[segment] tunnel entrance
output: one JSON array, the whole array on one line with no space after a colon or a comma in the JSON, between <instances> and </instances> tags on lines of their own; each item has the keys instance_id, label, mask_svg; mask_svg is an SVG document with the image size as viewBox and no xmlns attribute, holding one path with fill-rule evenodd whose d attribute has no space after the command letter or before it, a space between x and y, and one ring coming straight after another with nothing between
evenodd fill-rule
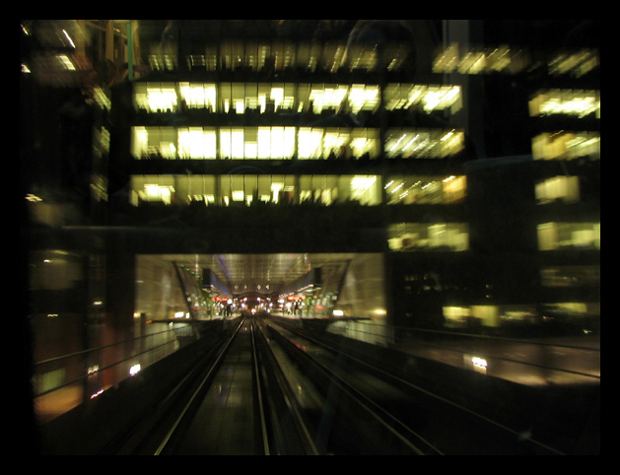
<instances>
[{"instance_id":1,"label":"tunnel entrance","mask_svg":"<svg viewBox=\"0 0 620 475\"><path fill-rule=\"evenodd\" d=\"M380 253L274 253L266 254L136 254L135 302L134 315L143 315L149 321L166 321L224 319L244 310L265 312L282 317L383 321L387 318L384 256Z\"/></svg>"}]
</instances>

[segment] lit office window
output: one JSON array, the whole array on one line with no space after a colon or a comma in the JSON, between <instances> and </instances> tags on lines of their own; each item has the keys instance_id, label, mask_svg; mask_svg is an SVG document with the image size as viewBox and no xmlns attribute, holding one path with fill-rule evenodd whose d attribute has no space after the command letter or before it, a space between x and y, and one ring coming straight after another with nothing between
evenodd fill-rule
<instances>
[{"instance_id":1,"label":"lit office window","mask_svg":"<svg viewBox=\"0 0 620 475\"><path fill-rule=\"evenodd\" d=\"M279 203L291 204L295 202L296 185L296 177L292 175L271 175L271 190L272 202Z\"/></svg>"},{"instance_id":2,"label":"lit office window","mask_svg":"<svg viewBox=\"0 0 620 475\"><path fill-rule=\"evenodd\" d=\"M346 49L346 60L348 68L352 70L371 70L377 65L377 53L375 48L368 48L362 45L349 45Z\"/></svg>"},{"instance_id":3,"label":"lit office window","mask_svg":"<svg viewBox=\"0 0 620 475\"><path fill-rule=\"evenodd\" d=\"M215 204L216 200L216 177L213 175L180 175L175 177L175 193L176 197L175 204L181 203L185 204L196 203L203 203L207 206Z\"/></svg>"},{"instance_id":4,"label":"lit office window","mask_svg":"<svg viewBox=\"0 0 620 475\"><path fill-rule=\"evenodd\" d=\"M467 223L409 223L391 224L388 229L388 241L390 250L395 251L416 251L420 252L429 251L465 251L469 249L469 227Z\"/></svg>"},{"instance_id":5,"label":"lit office window","mask_svg":"<svg viewBox=\"0 0 620 475\"><path fill-rule=\"evenodd\" d=\"M558 75L569 74L576 77L580 77L594 69L599 65L599 56L597 50L587 49L582 49L578 51L567 53L568 52L559 53L550 60L548 65L549 73L553 75Z\"/></svg>"},{"instance_id":6,"label":"lit office window","mask_svg":"<svg viewBox=\"0 0 620 475\"><path fill-rule=\"evenodd\" d=\"M220 61L220 70L233 70L239 67L245 66L244 61L245 56L244 45L243 41L225 40L220 43L219 57Z\"/></svg>"},{"instance_id":7,"label":"lit office window","mask_svg":"<svg viewBox=\"0 0 620 475\"><path fill-rule=\"evenodd\" d=\"M297 104L296 108L298 112L311 110L314 114L319 114L324 111L338 112L343 110L345 102L353 113L357 113L362 110L369 111L375 111L379 105L380 101L380 93L379 86L358 84L351 85L323 84L299 84L296 95L297 97Z\"/></svg>"},{"instance_id":8,"label":"lit office window","mask_svg":"<svg viewBox=\"0 0 620 475\"><path fill-rule=\"evenodd\" d=\"M242 159L287 159L293 157L295 150L295 127L247 127L245 128L220 128L220 155L223 158Z\"/></svg>"},{"instance_id":9,"label":"lit office window","mask_svg":"<svg viewBox=\"0 0 620 475\"><path fill-rule=\"evenodd\" d=\"M265 142L267 139L266 133L269 132L269 154L265 154L259 155L259 158L270 158L274 159L283 158L291 158L295 152L295 137L296 129L293 127L259 127L259 135L263 129L265 136ZM262 143L260 136L259 138L259 147Z\"/></svg>"},{"instance_id":10,"label":"lit office window","mask_svg":"<svg viewBox=\"0 0 620 475\"><path fill-rule=\"evenodd\" d=\"M286 110L292 110L295 104L296 94L296 85L289 83L276 83L272 84L268 83L222 83L220 86L221 96L219 102L219 111L227 113L233 111L238 114L242 114L247 111L274 112Z\"/></svg>"},{"instance_id":11,"label":"lit office window","mask_svg":"<svg viewBox=\"0 0 620 475\"><path fill-rule=\"evenodd\" d=\"M304 127L300 127L298 134L298 157L301 159L317 159L322 157L323 129L319 128Z\"/></svg>"},{"instance_id":12,"label":"lit office window","mask_svg":"<svg viewBox=\"0 0 620 475\"><path fill-rule=\"evenodd\" d=\"M298 105L298 111L303 111L310 110L315 113L318 114L325 110L339 111L347 95L349 87L345 85L307 84L299 84L297 93Z\"/></svg>"},{"instance_id":13,"label":"lit office window","mask_svg":"<svg viewBox=\"0 0 620 475\"><path fill-rule=\"evenodd\" d=\"M295 102L295 85L289 83L287 84L272 84L270 94L270 98L273 102L275 111L283 110L292 110L294 106Z\"/></svg>"},{"instance_id":14,"label":"lit office window","mask_svg":"<svg viewBox=\"0 0 620 475\"><path fill-rule=\"evenodd\" d=\"M357 128L353 129L345 128L320 128L300 127L298 133L298 158L303 159L337 159L360 158L366 156L370 158L376 158L379 154L379 134L377 129Z\"/></svg>"},{"instance_id":15,"label":"lit office window","mask_svg":"<svg viewBox=\"0 0 620 475\"><path fill-rule=\"evenodd\" d=\"M380 181L377 176L372 175L368 176L357 175L350 178L350 200L358 202L363 205L378 205L381 201Z\"/></svg>"},{"instance_id":16,"label":"lit office window","mask_svg":"<svg viewBox=\"0 0 620 475\"><path fill-rule=\"evenodd\" d=\"M378 176L372 175L302 175L299 179L299 188L300 192L299 197L300 202L310 202L323 205L329 205L340 202L356 201L364 205L378 205L381 201L380 181Z\"/></svg>"},{"instance_id":17,"label":"lit office window","mask_svg":"<svg viewBox=\"0 0 620 475\"><path fill-rule=\"evenodd\" d=\"M600 249L600 223L590 223L550 222L537 225L538 243L538 247L540 251L555 250L584 249Z\"/></svg>"},{"instance_id":18,"label":"lit office window","mask_svg":"<svg viewBox=\"0 0 620 475\"><path fill-rule=\"evenodd\" d=\"M433 62L433 72L438 73L444 73L453 72L456 68L459 62L459 48L458 43L452 43L444 48L437 56Z\"/></svg>"},{"instance_id":19,"label":"lit office window","mask_svg":"<svg viewBox=\"0 0 620 475\"><path fill-rule=\"evenodd\" d=\"M141 110L145 110L149 112L168 112L177 110L177 93L175 83L136 83L134 87L134 102L137 109Z\"/></svg>"},{"instance_id":20,"label":"lit office window","mask_svg":"<svg viewBox=\"0 0 620 475\"><path fill-rule=\"evenodd\" d=\"M245 198L246 193L245 184L245 175L231 175L228 177L222 177L222 181L229 181L230 187L230 195L228 196L232 202L243 202Z\"/></svg>"},{"instance_id":21,"label":"lit office window","mask_svg":"<svg viewBox=\"0 0 620 475\"><path fill-rule=\"evenodd\" d=\"M321 58L324 71L337 72L344 63L346 52L347 54L347 48L346 44L328 41L329 42L324 43Z\"/></svg>"},{"instance_id":22,"label":"lit office window","mask_svg":"<svg viewBox=\"0 0 620 475\"><path fill-rule=\"evenodd\" d=\"M251 205L256 202L294 204L307 201L323 205L355 201L363 205L380 205L381 199L380 178L375 175L304 175L297 177L293 175L171 175L132 175L131 180L130 203L137 206L150 202L161 202L166 204L185 205L193 203L203 203L207 206L216 205ZM296 195L299 187L299 197Z\"/></svg>"},{"instance_id":23,"label":"lit office window","mask_svg":"<svg viewBox=\"0 0 620 475\"><path fill-rule=\"evenodd\" d=\"M265 108L266 102L266 98L269 94L269 91L265 84L250 83L246 83L245 88L245 111L259 111L263 112Z\"/></svg>"},{"instance_id":24,"label":"lit office window","mask_svg":"<svg viewBox=\"0 0 620 475\"><path fill-rule=\"evenodd\" d=\"M426 112L449 109L454 113L462 107L461 87L451 85L447 86L433 85L395 84L388 84L385 90L385 107L388 111L405 109L406 110L418 104Z\"/></svg>"},{"instance_id":25,"label":"lit office window","mask_svg":"<svg viewBox=\"0 0 620 475\"><path fill-rule=\"evenodd\" d=\"M168 205L174 203L175 193L175 180L174 176L156 175L133 175L131 179L130 203L138 207L141 203L158 202Z\"/></svg>"},{"instance_id":26,"label":"lit office window","mask_svg":"<svg viewBox=\"0 0 620 475\"><path fill-rule=\"evenodd\" d=\"M322 158L347 158L347 151L349 140L349 130L342 128L324 128L323 143L323 151Z\"/></svg>"},{"instance_id":27,"label":"lit office window","mask_svg":"<svg viewBox=\"0 0 620 475\"><path fill-rule=\"evenodd\" d=\"M131 134L131 152L133 157L138 159L142 158L146 158L146 153L148 146L148 133L146 127L132 127Z\"/></svg>"},{"instance_id":28,"label":"lit office window","mask_svg":"<svg viewBox=\"0 0 620 475\"><path fill-rule=\"evenodd\" d=\"M147 48L149 49L148 58L149 64L152 70L159 71L173 71L177 69L177 62L178 58L177 54L178 50L178 45L175 39L171 41L166 41L164 45L159 41L151 41Z\"/></svg>"},{"instance_id":29,"label":"lit office window","mask_svg":"<svg viewBox=\"0 0 620 475\"><path fill-rule=\"evenodd\" d=\"M247 206L251 205L254 199L258 199L258 175L245 175L244 186L244 201Z\"/></svg>"},{"instance_id":30,"label":"lit office window","mask_svg":"<svg viewBox=\"0 0 620 475\"><path fill-rule=\"evenodd\" d=\"M454 329L461 329L470 327L472 319L478 323L485 327L495 327L500 326L503 318L508 318L511 322L520 321L525 322L535 314L534 309L527 305L504 305L500 306L494 305L460 305L456 306L446 306L442 307L444 319L443 326ZM470 355L465 361L473 371L486 373L487 361L483 358Z\"/></svg>"},{"instance_id":31,"label":"lit office window","mask_svg":"<svg viewBox=\"0 0 620 475\"><path fill-rule=\"evenodd\" d=\"M458 43L454 42L441 51L433 62L433 73L450 73L457 72L463 74L489 74L499 72L513 74L522 70L532 62L524 50L506 45L501 45L494 47L470 46L466 49L460 47Z\"/></svg>"},{"instance_id":32,"label":"lit office window","mask_svg":"<svg viewBox=\"0 0 620 475\"><path fill-rule=\"evenodd\" d=\"M217 97L217 90L215 84L203 83L197 83L181 82L179 85L179 89L180 95L185 104L188 109L206 109L212 111L216 111Z\"/></svg>"},{"instance_id":33,"label":"lit office window","mask_svg":"<svg viewBox=\"0 0 620 475\"><path fill-rule=\"evenodd\" d=\"M110 110L112 106L110 97L98 86L93 87L93 95L95 100L103 110L103 108Z\"/></svg>"},{"instance_id":34,"label":"lit office window","mask_svg":"<svg viewBox=\"0 0 620 475\"><path fill-rule=\"evenodd\" d=\"M304 175L299 178L300 188L300 202L310 202L325 205L330 205L338 199L338 189L339 187L337 175Z\"/></svg>"},{"instance_id":35,"label":"lit office window","mask_svg":"<svg viewBox=\"0 0 620 475\"><path fill-rule=\"evenodd\" d=\"M202 68L206 63L208 70L215 58L219 58L219 70L232 70L245 69L255 71L259 71L263 69L278 70L297 67L313 72L320 64L325 71L334 73L342 68L353 69L370 70L376 66L378 58L375 49L357 45L348 45L342 41L329 41L325 43L281 40L275 39L264 42L253 40L237 40L223 39L219 45L219 52L207 51L205 55L197 55L187 56L186 61L193 67L197 62ZM385 45L383 57L383 63L390 71L401 69L410 51L410 45L396 42ZM164 61L161 55L152 55L151 62L158 60L157 66Z\"/></svg>"},{"instance_id":36,"label":"lit office window","mask_svg":"<svg viewBox=\"0 0 620 475\"><path fill-rule=\"evenodd\" d=\"M186 56L186 60L190 70L196 70L217 71L217 46L209 44L205 45L205 46L205 54L195 54Z\"/></svg>"},{"instance_id":37,"label":"lit office window","mask_svg":"<svg viewBox=\"0 0 620 475\"><path fill-rule=\"evenodd\" d=\"M296 44L284 41L269 41L268 43L258 42L254 40L245 41L233 40L223 40L220 45L220 67L224 70L234 70L242 68L246 68L254 71L259 71L263 68L278 69L286 68L294 66L297 62L296 57Z\"/></svg>"},{"instance_id":38,"label":"lit office window","mask_svg":"<svg viewBox=\"0 0 620 475\"><path fill-rule=\"evenodd\" d=\"M289 41L284 41L280 42L275 42L274 45L276 49L276 55L275 53L276 60L275 65L276 69L284 69L292 67L296 65L296 43Z\"/></svg>"},{"instance_id":39,"label":"lit office window","mask_svg":"<svg viewBox=\"0 0 620 475\"><path fill-rule=\"evenodd\" d=\"M243 83L222 83L220 86L220 106L218 110L220 112L228 113L232 111L240 114L245 112L245 88Z\"/></svg>"},{"instance_id":40,"label":"lit office window","mask_svg":"<svg viewBox=\"0 0 620 475\"><path fill-rule=\"evenodd\" d=\"M174 54L159 54L149 54L149 64L154 71L172 71L176 70L177 66L177 56Z\"/></svg>"},{"instance_id":41,"label":"lit office window","mask_svg":"<svg viewBox=\"0 0 620 475\"><path fill-rule=\"evenodd\" d=\"M353 158L363 158L362 157L375 158L379 156L380 150L379 129L367 128L355 128L350 130L348 149L350 150L350 157Z\"/></svg>"},{"instance_id":42,"label":"lit office window","mask_svg":"<svg viewBox=\"0 0 620 475\"><path fill-rule=\"evenodd\" d=\"M182 83L150 83L135 83L134 88L134 101L135 107L139 110L144 110L148 112L168 112L178 110L179 99L184 102L186 107L192 109L200 108L208 109L214 111L216 106L216 84L180 82Z\"/></svg>"},{"instance_id":43,"label":"lit office window","mask_svg":"<svg viewBox=\"0 0 620 475\"><path fill-rule=\"evenodd\" d=\"M177 158L177 132L175 128L171 127L132 127L132 141L131 146L132 154L135 158L140 159L156 158L171 159Z\"/></svg>"},{"instance_id":44,"label":"lit office window","mask_svg":"<svg viewBox=\"0 0 620 475\"><path fill-rule=\"evenodd\" d=\"M538 135L532 139L532 153L534 159L542 159L546 160L561 159L568 160L587 156L594 159L600 159L600 134L597 132L572 132L563 130L556 133L547 132Z\"/></svg>"},{"instance_id":45,"label":"lit office window","mask_svg":"<svg viewBox=\"0 0 620 475\"><path fill-rule=\"evenodd\" d=\"M295 100L294 91L295 84L278 84L260 83L254 84L250 83L246 85L245 99L247 108L251 110L257 110L261 113L273 113L280 110L292 108Z\"/></svg>"},{"instance_id":46,"label":"lit office window","mask_svg":"<svg viewBox=\"0 0 620 475\"><path fill-rule=\"evenodd\" d=\"M226 159L240 159L244 158L244 128L220 128L219 132L220 136L220 157Z\"/></svg>"},{"instance_id":47,"label":"lit office window","mask_svg":"<svg viewBox=\"0 0 620 475\"><path fill-rule=\"evenodd\" d=\"M267 203L294 203L295 197L295 176L289 175L227 175L218 177L219 183L219 196L216 200L220 205L228 206L236 204L250 206L255 200Z\"/></svg>"},{"instance_id":48,"label":"lit office window","mask_svg":"<svg viewBox=\"0 0 620 475\"><path fill-rule=\"evenodd\" d=\"M575 176L558 175L538 182L536 184L535 191L537 203L544 204L560 200L567 203L571 203L579 201L579 178Z\"/></svg>"},{"instance_id":49,"label":"lit office window","mask_svg":"<svg viewBox=\"0 0 620 475\"><path fill-rule=\"evenodd\" d=\"M458 203L464 200L466 196L466 176L392 176L384 187L386 191L387 200L388 204L445 204Z\"/></svg>"},{"instance_id":50,"label":"lit office window","mask_svg":"<svg viewBox=\"0 0 620 475\"><path fill-rule=\"evenodd\" d=\"M348 95L348 103L350 108L353 113L357 113L362 110L374 112L378 107L380 102L380 93L379 86L373 85L353 84Z\"/></svg>"},{"instance_id":51,"label":"lit office window","mask_svg":"<svg viewBox=\"0 0 620 475\"><path fill-rule=\"evenodd\" d=\"M216 155L217 141L215 128L190 127L188 128L182 128L178 129L179 157L183 159L215 159Z\"/></svg>"},{"instance_id":52,"label":"lit office window","mask_svg":"<svg viewBox=\"0 0 620 475\"><path fill-rule=\"evenodd\" d=\"M389 129L387 133L386 146L385 150L388 158L444 158L458 153L464 149L464 136L463 132L455 130L413 129Z\"/></svg>"},{"instance_id":53,"label":"lit office window","mask_svg":"<svg viewBox=\"0 0 620 475\"><path fill-rule=\"evenodd\" d=\"M573 90L553 89L539 92L529 103L530 114L532 117L539 116L545 116L558 114L582 118L592 114L595 118L600 118L600 92L592 90Z\"/></svg>"}]
</instances>

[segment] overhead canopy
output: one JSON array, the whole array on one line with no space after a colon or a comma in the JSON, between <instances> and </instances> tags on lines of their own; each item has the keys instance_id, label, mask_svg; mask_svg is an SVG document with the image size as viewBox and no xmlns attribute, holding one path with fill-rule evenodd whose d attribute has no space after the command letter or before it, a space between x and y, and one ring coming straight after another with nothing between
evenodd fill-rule
<instances>
[{"instance_id":1,"label":"overhead canopy","mask_svg":"<svg viewBox=\"0 0 620 475\"><path fill-rule=\"evenodd\" d=\"M328 253L320 254L298 253L279 253L275 254L166 254L160 255L161 260L182 264L188 268L194 268L197 275L202 275L205 269L209 269L228 289L231 293L236 294L248 292L270 293L275 292L309 273L313 269L339 263L353 258L354 254L344 253Z\"/></svg>"}]
</instances>

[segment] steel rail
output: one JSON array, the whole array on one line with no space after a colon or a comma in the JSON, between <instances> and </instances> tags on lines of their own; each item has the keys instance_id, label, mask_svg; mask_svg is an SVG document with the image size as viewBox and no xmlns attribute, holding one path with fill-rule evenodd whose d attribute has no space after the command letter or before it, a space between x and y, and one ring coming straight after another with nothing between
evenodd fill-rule
<instances>
[{"instance_id":1,"label":"steel rail","mask_svg":"<svg viewBox=\"0 0 620 475\"><path fill-rule=\"evenodd\" d=\"M423 437L410 428L404 423L362 393L316 359L301 349L293 342L270 325L272 329L289 343L291 348L299 355L308 361L345 394L382 426L396 437L416 455L425 455L426 453L417 445L412 442L411 437L422 443L430 450L432 454L443 455L443 453Z\"/></svg>"},{"instance_id":2,"label":"steel rail","mask_svg":"<svg viewBox=\"0 0 620 475\"><path fill-rule=\"evenodd\" d=\"M263 449L265 455L270 455L270 447L265 412L265 407L262 395L261 378L262 380L261 373L259 366L259 362L257 350L255 331L255 323L253 320L250 327L252 346L253 369L255 375L257 398L259 409L259 411Z\"/></svg>"},{"instance_id":3,"label":"steel rail","mask_svg":"<svg viewBox=\"0 0 620 475\"><path fill-rule=\"evenodd\" d=\"M400 384L420 392L441 402L452 406L501 429L517 437L522 435L520 432L510 428L490 418L448 399L438 395L421 387L401 378L382 369L374 366L352 355L347 354L327 343L322 342L308 335L298 332L294 332L296 335L332 352L337 352L339 355L367 368L375 373L379 373L388 378L392 379ZM565 455L564 453L548 445L534 439L530 438L528 440L533 444L541 448L557 455Z\"/></svg>"},{"instance_id":4,"label":"steel rail","mask_svg":"<svg viewBox=\"0 0 620 475\"><path fill-rule=\"evenodd\" d=\"M262 351L269 363L265 365L270 370L275 380L286 407L288 413L292 418L295 429L301 443L304 451L303 455L320 455L324 452L314 440L306 423L294 395L289 381L285 375L280 363L278 361L269 339L266 336L263 328L259 327L259 332L263 349Z\"/></svg>"},{"instance_id":5,"label":"steel rail","mask_svg":"<svg viewBox=\"0 0 620 475\"><path fill-rule=\"evenodd\" d=\"M226 343L220 350L209 370L202 380L198 387L193 393L189 400L185 405L182 411L164 437L152 455L161 455L177 430L179 426L193 406L197 397L201 394L204 387L210 380L219 367L222 360L230 348L234 340L237 336L245 320L242 320Z\"/></svg>"}]
</instances>

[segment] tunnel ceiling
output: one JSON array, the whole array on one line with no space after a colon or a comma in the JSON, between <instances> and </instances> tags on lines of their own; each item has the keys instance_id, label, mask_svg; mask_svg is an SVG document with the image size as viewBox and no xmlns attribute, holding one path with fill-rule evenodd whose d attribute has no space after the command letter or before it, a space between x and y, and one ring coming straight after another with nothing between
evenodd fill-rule
<instances>
[{"instance_id":1,"label":"tunnel ceiling","mask_svg":"<svg viewBox=\"0 0 620 475\"><path fill-rule=\"evenodd\" d=\"M286 284L307 273L313 268L339 263L353 258L354 253L329 253L319 254L297 253L277 253L273 254L167 254L159 256L166 261L175 261L188 267L194 267L200 272L207 268L211 269L225 282L232 286L258 282L269 282L275 284Z\"/></svg>"}]
</instances>

